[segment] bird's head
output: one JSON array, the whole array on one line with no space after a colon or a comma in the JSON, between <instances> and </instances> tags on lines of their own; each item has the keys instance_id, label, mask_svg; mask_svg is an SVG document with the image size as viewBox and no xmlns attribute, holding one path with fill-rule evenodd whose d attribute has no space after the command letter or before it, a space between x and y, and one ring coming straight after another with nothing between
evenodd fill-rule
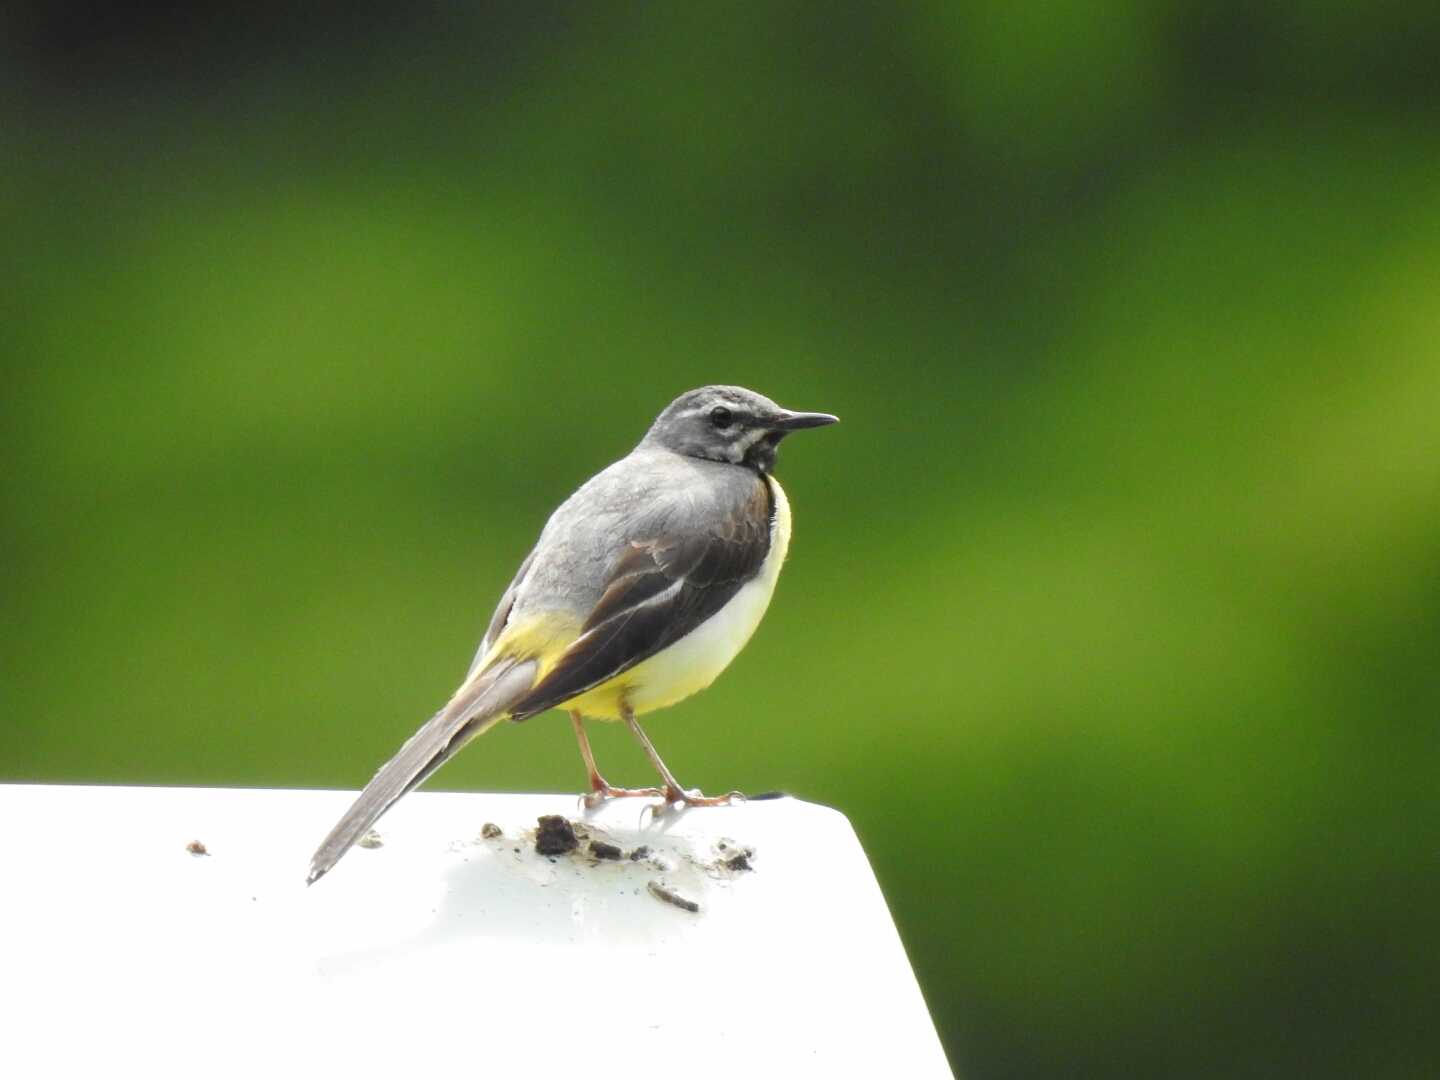
<instances>
[{"instance_id":1,"label":"bird's head","mask_svg":"<svg viewBox=\"0 0 1440 1080\"><path fill-rule=\"evenodd\" d=\"M641 445L658 446L687 456L750 467L767 474L774 466L778 444L791 431L837 423L839 418L829 414L788 411L762 395L740 387L716 385L692 390L675 399L657 418Z\"/></svg>"}]
</instances>

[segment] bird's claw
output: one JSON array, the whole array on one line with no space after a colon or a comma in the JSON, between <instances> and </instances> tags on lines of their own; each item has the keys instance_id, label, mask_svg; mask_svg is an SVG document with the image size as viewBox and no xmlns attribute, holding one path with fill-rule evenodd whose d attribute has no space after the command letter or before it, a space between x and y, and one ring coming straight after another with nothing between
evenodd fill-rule
<instances>
[{"instance_id":1,"label":"bird's claw","mask_svg":"<svg viewBox=\"0 0 1440 1080\"><path fill-rule=\"evenodd\" d=\"M706 796L698 789L687 790L667 787L663 793L666 805L679 805L687 808L696 807L705 807L726 806L745 801L745 795L739 791L731 791L721 796Z\"/></svg>"},{"instance_id":2,"label":"bird's claw","mask_svg":"<svg viewBox=\"0 0 1440 1080\"><path fill-rule=\"evenodd\" d=\"M589 792L580 796L580 801L586 809L597 809L609 799L635 797L659 797L664 794L660 788L619 788L603 782Z\"/></svg>"}]
</instances>

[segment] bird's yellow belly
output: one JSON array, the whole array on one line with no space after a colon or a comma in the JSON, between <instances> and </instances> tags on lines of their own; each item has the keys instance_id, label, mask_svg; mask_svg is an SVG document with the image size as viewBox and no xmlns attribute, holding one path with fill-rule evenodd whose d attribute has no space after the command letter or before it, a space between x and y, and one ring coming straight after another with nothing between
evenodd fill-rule
<instances>
[{"instance_id":1,"label":"bird's yellow belly","mask_svg":"<svg viewBox=\"0 0 1440 1080\"><path fill-rule=\"evenodd\" d=\"M788 549L791 527L790 507L782 488L773 478L768 478L776 502L770 549L757 577L746 583L720 611L675 643L608 682L590 690L561 706L598 719L620 719L624 703L637 715L669 706L709 686L749 641L767 609Z\"/></svg>"}]
</instances>

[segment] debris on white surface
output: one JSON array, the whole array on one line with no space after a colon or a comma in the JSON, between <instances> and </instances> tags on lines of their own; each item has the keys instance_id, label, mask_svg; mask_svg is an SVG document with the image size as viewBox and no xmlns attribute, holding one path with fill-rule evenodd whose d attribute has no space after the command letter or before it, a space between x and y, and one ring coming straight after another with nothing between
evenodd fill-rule
<instances>
[{"instance_id":1,"label":"debris on white surface","mask_svg":"<svg viewBox=\"0 0 1440 1080\"><path fill-rule=\"evenodd\" d=\"M697 913L701 910L698 903L681 896L658 881L653 880L647 883L648 891L658 899L686 911Z\"/></svg>"},{"instance_id":2,"label":"debris on white surface","mask_svg":"<svg viewBox=\"0 0 1440 1080\"><path fill-rule=\"evenodd\" d=\"M118 1061L138 1061L148 1077L307 1075L361 1078L425 1073L572 1077L623 1065L598 1048L625 1047L624 1059L680 1069L689 1080L750 1075L861 1075L879 1070L919 1080L951 1074L878 886L849 823L834 810L790 799L655 813L653 802L625 799L588 811L567 795L411 794L384 818L384 847L351 854L314 887L303 884L311 850L353 799L352 792L0 786L0 815L10 822L0 923L0 1016L6 1017L6 1073L34 1077L104 1074ZM551 816L574 845L545 855L535 847ZM100 820L124 843L75 846Z\"/></svg>"}]
</instances>

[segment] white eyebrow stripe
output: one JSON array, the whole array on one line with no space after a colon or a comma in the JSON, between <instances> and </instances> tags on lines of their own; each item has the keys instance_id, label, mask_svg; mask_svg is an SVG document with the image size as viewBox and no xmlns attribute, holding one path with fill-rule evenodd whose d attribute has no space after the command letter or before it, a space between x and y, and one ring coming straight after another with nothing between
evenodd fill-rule
<instances>
[{"instance_id":1,"label":"white eyebrow stripe","mask_svg":"<svg viewBox=\"0 0 1440 1080\"><path fill-rule=\"evenodd\" d=\"M676 419L701 415L708 415L715 407L723 407L732 411L739 417L749 417L750 413L747 407L739 402L734 402L723 399L708 404L691 407L675 414Z\"/></svg>"}]
</instances>

